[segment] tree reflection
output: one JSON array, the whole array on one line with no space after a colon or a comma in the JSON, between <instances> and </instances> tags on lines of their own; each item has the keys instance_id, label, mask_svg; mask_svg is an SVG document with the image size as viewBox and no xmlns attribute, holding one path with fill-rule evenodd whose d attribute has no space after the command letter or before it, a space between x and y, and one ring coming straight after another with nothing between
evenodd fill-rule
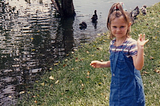
<instances>
[{"instance_id":1,"label":"tree reflection","mask_svg":"<svg viewBox=\"0 0 160 106\"><path fill-rule=\"evenodd\" d=\"M39 4L31 6L32 2L33 1L27 0L21 4L24 6L18 7L18 0L17 5L16 10L17 8L18 13L11 13L5 10L12 8L8 3L4 4L1 1L0 3L5 6L0 8L3 11L0 11L0 50L0 94L1 99L0 101L0 105L6 105L13 104L14 96L18 96L19 97L21 93L31 88L34 81L39 79L42 74L49 70L50 67L53 67L53 64L62 59L72 50L74 44L73 29L73 25L74 19L67 19L63 20L58 18L54 18L53 14L54 12L50 3L46 3L42 0L38 1Z\"/></svg>"}]
</instances>

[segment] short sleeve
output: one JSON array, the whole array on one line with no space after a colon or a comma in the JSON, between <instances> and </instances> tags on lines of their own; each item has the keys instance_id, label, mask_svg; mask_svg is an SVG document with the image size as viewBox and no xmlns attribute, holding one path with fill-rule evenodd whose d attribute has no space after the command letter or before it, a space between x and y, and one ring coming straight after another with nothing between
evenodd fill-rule
<instances>
[{"instance_id":1,"label":"short sleeve","mask_svg":"<svg viewBox=\"0 0 160 106\"><path fill-rule=\"evenodd\" d=\"M132 41L130 44L130 46L129 55L132 56L137 55L138 51L137 45L137 41L133 40Z\"/></svg>"}]
</instances>

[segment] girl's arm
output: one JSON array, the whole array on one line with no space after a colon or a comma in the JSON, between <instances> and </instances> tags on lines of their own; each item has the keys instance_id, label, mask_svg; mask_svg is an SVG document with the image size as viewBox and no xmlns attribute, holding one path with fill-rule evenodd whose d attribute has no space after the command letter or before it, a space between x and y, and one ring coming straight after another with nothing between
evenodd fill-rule
<instances>
[{"instance_id":1,"label":"girl's arm","mask_svg":"<svg viewBox=\"0 0 160 106\"><path fill-rule=\"evenodd\" d=\"M107 61L103 62L95 60L96 61L92 61L90 64L92 67L97 68L101 68L110 67L110 61Z\"/></svg>"},{"instance_id":2,"label":"girl's arm","mask_svg":"<svg viewBox=\"0 0 160 106\"><path fill-rule=\"evenodd\" d=\"M144 45L150 40L146 39L148 40L145 40L145 35L140 34L137 42L138 50L138 51L137 55L132 57L133 59L134 65L137 70L141 70L143 68L144 62Z\"/></svg>"},{"instance_id":3,"label":"girl's arm","mask_svg":"<svg viewBox=\"0 0 160 106\"><path fill-rule=\"evenodd\" d=\"M133 59L134 65L137 70L141 70L143 68L144 62L144 47L140 48L138 48L138 52L137 55L132 57Z\"/></svg>"}]
</instances>

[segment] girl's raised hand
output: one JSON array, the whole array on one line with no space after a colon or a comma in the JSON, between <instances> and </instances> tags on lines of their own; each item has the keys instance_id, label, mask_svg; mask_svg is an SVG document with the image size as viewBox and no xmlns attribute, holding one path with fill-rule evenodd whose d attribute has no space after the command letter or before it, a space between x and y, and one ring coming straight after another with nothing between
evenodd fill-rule
<instances>
[{"instance_id":1,"label":"girl's raised hand","mask_svg":"<svg viewBox=\"0 0 160 106\"><path fill-rule=\"evenodd\" d=\"M137 42L139 48L140 47L144 47L144 46L149 40L150 39L145 40L145 34L141 35L143 34L140 34Z\"/></svg>"}]
</instances>

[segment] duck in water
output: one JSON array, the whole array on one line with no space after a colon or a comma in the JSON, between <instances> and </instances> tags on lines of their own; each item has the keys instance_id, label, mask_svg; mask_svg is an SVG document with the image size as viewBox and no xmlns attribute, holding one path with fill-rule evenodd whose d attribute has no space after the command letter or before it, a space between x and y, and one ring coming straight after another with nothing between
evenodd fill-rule
<instances>
[{"instance_id":1,"label":"duck in water","mask_svg":"<svg viewBox=\"0 0 160 106\"><path fill-rule=\"evenodd\" d=\"M95 9L94 14L91 19L92 19L92 22L95 23L96 23L98 18L97 13L97 9L96 11Z\"/></svg>"},{"instance_id":2,"label":"duck in water","mask_svg":"<svg viewBox=\"0 0 160 106\"><path fill-rule=\"evenodd\" d=\"M79 24L79 27L82 31L82 29L86 29L87 28L87 24L83 21L83 22Z\"/></svg>"}]
</instances>

